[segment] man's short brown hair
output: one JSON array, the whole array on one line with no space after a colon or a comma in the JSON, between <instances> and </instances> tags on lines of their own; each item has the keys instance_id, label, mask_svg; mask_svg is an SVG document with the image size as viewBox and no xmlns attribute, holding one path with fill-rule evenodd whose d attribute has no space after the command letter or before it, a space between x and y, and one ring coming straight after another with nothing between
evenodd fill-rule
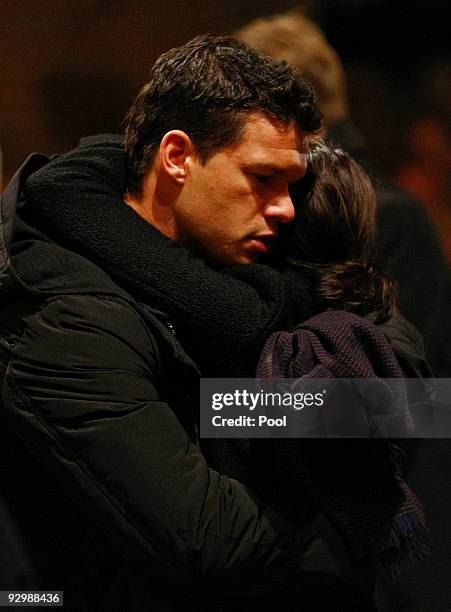
<instances>
[{"instance_id":1,"label":"man's short brown hair","mask_svg":"<svg viewBox=\"0 0 451 612\"><path fill-rule=\"evenodd\" d=\"M237 141L242 137L247 112L260 112L287 124L293 122L306 133L315 133L320 130L322 118L314 91L310 84L291 69L286 62L277 61L259 53L241 41L223 36L203 35L195 38L181 47L175 48L160 56L151 70L150 78L133 103L126 117L126 151L129 173L129 190L139 194L144 175L151 165L162 138L170 130L179 129L187 133L194 144L200 159L204 163L217 151Z\"/></svg>"}]
</instances>

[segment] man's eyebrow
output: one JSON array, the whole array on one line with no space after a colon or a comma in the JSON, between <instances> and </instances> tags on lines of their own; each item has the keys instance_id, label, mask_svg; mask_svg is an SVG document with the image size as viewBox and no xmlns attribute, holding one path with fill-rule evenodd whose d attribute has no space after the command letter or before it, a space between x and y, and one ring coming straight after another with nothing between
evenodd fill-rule
<instances>
[{"instance_id":1,"label":"man's eyebrow","mask_svg":"<svg viewBox=\"0 0 451 612\"><path fill-rule=\"evenodd\" d=\"M285 169L280 168L273 164L261 162L252 163L246 164L246 168L251 169L249 170L256 171L267 172L272 174L281 175L285 174Z\"/></svg>"},{"instance_id":2,"label":"man's eyebrow","mask_svg":"<svg viewBox=\"0 0 451 612\"><path fill-rule=\"evenodd\" d=\"M272 174L280 176L284 176L290 173L290 171L298 168L301 169L301 167L293 164L292 168L283 168L273 164L262 162L257 162L255 163L249 163L245 165L245 168L254 172L266 172Z\"/></svg>"}]
</instances>

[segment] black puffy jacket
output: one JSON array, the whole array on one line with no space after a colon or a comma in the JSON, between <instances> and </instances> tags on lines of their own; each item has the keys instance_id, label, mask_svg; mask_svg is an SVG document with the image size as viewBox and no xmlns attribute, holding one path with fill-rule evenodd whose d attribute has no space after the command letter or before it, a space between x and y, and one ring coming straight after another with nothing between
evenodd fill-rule
<instances>
[{"instance_id":1,"label":"black puffy jacket","mask_svg":"<svg viewBox=\"0 0 451 612\"><path fill-rule=\"evenodd\" d=\"M65 590L65 610L180 610L193 597L198 608L237 609L232 598L283 594L335 582L343 570L324 542L312 536L309 523L295 530L283 517L259 501L244 485L209 468L197 445L194 409L197 405L198 371L164 321L164 316L139 302L95 264L51 240L21 220L19 199L23 175L46 161L35 155L16 175L1 199L0 254L0 451L1 457L0 480L0 589Z\"/></svg>"}]
</instances>

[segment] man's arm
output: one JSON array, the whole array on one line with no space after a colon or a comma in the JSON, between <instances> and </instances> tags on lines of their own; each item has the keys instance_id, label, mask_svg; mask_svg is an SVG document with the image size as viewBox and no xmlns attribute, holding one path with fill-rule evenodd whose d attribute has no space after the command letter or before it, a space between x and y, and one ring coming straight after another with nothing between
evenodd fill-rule
<instances>
[{"instance_id":1,"label":"man's arm","mask_svg":"<svg viewBox=\"0 0 451 612\"><path fill-rule=\"evenodd\" d=\"M193 445L171 409L160 398L156 390L159 359L155 341L139 316L132 308L106 299L82 296L66 296L52 300L30 320L23 336L17 345L5 381L3 397L11 426L75 503L79 504L133 567L144 568L150 573L189 589L220 595L282 593L301 587L302 549L305 545L279 516L263 505L241 484L210 469L198 449Z\"/></svg>"}]
</instances>

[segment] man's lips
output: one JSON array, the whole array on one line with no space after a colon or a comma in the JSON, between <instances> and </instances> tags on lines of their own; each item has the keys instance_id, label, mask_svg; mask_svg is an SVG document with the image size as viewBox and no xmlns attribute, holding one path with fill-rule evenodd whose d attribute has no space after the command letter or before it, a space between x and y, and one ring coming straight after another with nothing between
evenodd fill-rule
<instances>
[{"instance_id":1,"label":"man's lips","mask_svg":"<svg viewBox=\"0 0 451 612\"><path fill-rule=\"evenodd\" d=\"M276 233L267 233L263 234L250 235L249 240L254 248L262 253L266 253L270 251L273 245L273 243L276 237Z\"/></svg>"}]
</instances>

